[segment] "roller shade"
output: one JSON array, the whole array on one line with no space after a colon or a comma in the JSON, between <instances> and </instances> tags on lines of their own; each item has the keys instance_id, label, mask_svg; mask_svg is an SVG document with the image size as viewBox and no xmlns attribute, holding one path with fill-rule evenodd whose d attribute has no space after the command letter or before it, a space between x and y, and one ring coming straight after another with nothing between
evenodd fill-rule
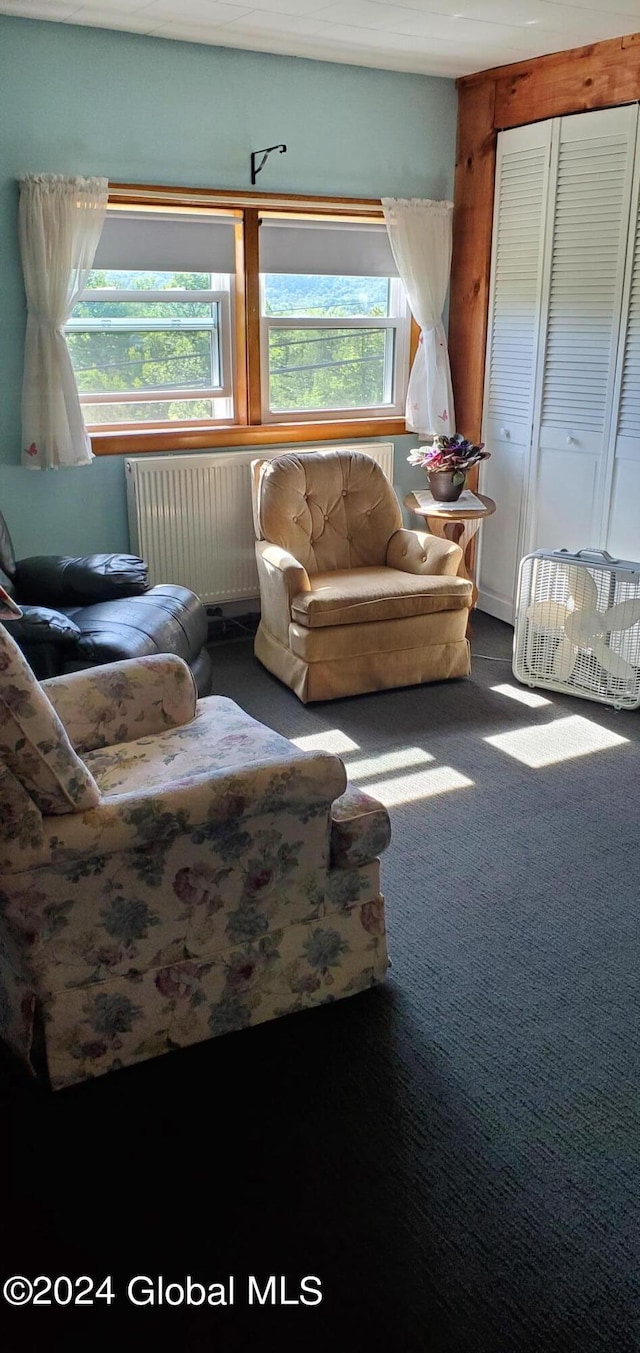
<instances>
[{"instance_id":1,"label":"roller shade","mask_svg":"<svg viewBox=\"0 0 640 1353\"><path fill-rule=\"evenodd\" d=\"M94 261L94 269L231 273L235 272L235 249L233 219L202 213L158 213L109 210Z\"/></svg>"},{"instance_id":2,"label":"roller shade","mask_svg":"<svg viewBox=\"0 0 640 1353\"><path fill-rule=\"evenodd\" d=\"M340 222L329 222L271 219L261 220L259 240L261 273L273 273L346 276L374 276L391 277L399 275L389 244L386 225Z\"/></svg>"}]
</instances>

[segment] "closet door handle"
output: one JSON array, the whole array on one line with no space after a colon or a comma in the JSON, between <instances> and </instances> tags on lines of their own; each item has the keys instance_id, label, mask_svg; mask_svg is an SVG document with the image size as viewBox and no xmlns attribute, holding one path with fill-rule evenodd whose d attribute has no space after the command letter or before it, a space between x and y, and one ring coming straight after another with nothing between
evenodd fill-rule
<instances>
[{"instance_id":1,"label":"closet door handle","mask_svg":"<svg viewBox=\"0 0 640 1353\"><path fill-rule=\"evenodd\" d=\"M500 435L506 439L510 439L510 430L503 426L500 430Z\"/></svg>"},{"instance_id":2,"label":"closet door handle","mask_svg":"<svg viewBox=\"0 0 640 1353\"><path fill-rule=\"evenodd\" d=\"M567 446L576 446L579 444L577 439L573 435L568 435L566 441Z\"/></svg>"}]
</instances>

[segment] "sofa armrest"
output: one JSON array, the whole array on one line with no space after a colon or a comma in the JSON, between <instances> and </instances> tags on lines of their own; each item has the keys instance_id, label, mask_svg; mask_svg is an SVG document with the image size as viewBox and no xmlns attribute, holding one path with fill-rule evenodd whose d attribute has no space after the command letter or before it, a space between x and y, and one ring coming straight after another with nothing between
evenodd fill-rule
<instances>
[{"instance_id":1,"label":"sofa armrest","mask_svg":"<svg viewBox=\"0 0 640 1353\"><path fill-rule=\"evenodd\" d=\"M349 783L345 792L333 802L331 810L331 826L330 857L332 867L347 869L360 867L375 860L388 847L391 837L391 825L388 811L380 802L354 785Z\"/></svg>"},{"instance_id":2,"label":"sofa armrest","mask_svg":"<svg viewBox=\"0 0 640 1353\"><path fill-rule=\"evenodd\" d=\"M5 622L10 634L22 649L34 645L51 644L57 647L74 647L81 636L80 629L71 618L56 610L42 606L22 605L22 617Z\"/></svg>"},{"instance_id":3,"label":"sofa armrest","mask_svg":"<svg viewBox=\"0 0 640 1353\"><path fill-rule=\"evenodd\" d=\"M136 556L115 554L96 554L83 557L51 556L36 556L21 560L16 564L15 581L16 595L21 601L58 607L76 606L141 594L149 590L148 569L146 563Z\"/></svg>"},{"instance_id":4,"label":"sofa armrest","mask_svg":"<svg viewBox=\"0 0 640 1353\"><path fill-rule=\"evenodd\" d=\"M71 618L58 611L42 606L24 605L22 609L22 617L5 622L7 629L20 648L38 680L54 677L70 662L75 660L81 635L80 629Z\"/></svg>"},{"instance_id":5,"label":"sofa armrest","mask_svg":"<svg viewBox=\"0 0 640 1353\"><path fill-rule=\"evenodd\" d=\"M288 645L291 616L291 603L294 596L301 592L310 591L310 581L305 568L287 551L272 543L262 540L256 542L256 557L260 586L262 620L269 632L283 644Z\"/></svg>"},{"instance_id":6,"label":"sofa armrest","mask_svg":"<svg viewBox=\"0 0 640 1353\"><path fill-rule=\"evenodd\" d=\"M158 733L168 728L182 726L195 718L197 693L193 675L187 663L175 655L153 655L107 664L101 667L55 677L41 683L62 722L76 751L80 753Z\"/></svg>"},{"instance_id":7,"label":"sofa armrest","mask_svg":"<svg viewBox=\"0 0 640 1353\"><path fill-rule=\"evenodd\" d=\"M388 543L386 561L387 566L412 574L439 575L456 576L462 557L462 549L455 543L423 531L401 528L392 535Z\"/></svg>"}]
</instances>

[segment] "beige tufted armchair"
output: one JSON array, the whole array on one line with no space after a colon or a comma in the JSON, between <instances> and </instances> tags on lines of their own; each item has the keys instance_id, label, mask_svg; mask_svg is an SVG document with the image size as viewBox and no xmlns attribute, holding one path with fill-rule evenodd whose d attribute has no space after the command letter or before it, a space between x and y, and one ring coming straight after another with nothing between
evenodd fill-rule
<instances>
[{"instance_id":1,"label":"beige tufted armchair","mask_svg":"<svg viewBox=\"0 0 640 1353\"><path fill-rule=\"evenodd\" d=\"M254 650L260 661L306 702L469 675L469 648L466 635L472 588L470 582L456 576L461 558L459 546L425 532L403 529L401 511L394 490L379 466L364 453L334 450L285 455L252 463L254 520L262 613Z\"/></svg>"}]
</instances>

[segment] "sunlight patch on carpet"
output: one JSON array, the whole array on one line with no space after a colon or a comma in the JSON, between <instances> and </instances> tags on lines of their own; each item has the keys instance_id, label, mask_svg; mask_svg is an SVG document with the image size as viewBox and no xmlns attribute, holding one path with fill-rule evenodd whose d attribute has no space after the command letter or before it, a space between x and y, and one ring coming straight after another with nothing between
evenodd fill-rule
<instances>
[{"instance_id":1,"label":"sunlight patch on carpet","mask_svg":"<svg viewBox=\"0 0 640 1353\"><path fill-rule=\"evenodd\" d=\"M531 768L538 769L626 744L630 741L588 719L577 715L552 721L548 723L485 738L485 742Z\"/></svg>"},{"instance_id":2,"label":"sunlight patch on carpet","mask_svg":"<svg viewBox=\"0 0 640 1353\"><path fill-rule=\"evenodd\" d=\"M418 747L411 746L388 752L377 754L369 757L347 758L346 765L348 776L356 781L378 776L385 773L398 770L406 771L427 763L432 763L435 759L433 755Z\"/></svg>"},{"instance_id":3,"label":"sunlight patch on carpet","mask_svg":"<svg viewBox=\"0 0 640 1353\"><path fill-rule=\"evenodd\" d=\"M490 688L492 692L506 696L532 708L542 707L553 703L548 699L536 694L530 690L514 686L509 683L505 683Z\"/></svg>"},{"instance_id":4,"label":"sunlight patch on carpet","mask_svg":"<svg viewBox=\"0 0 640 1353\"><path fill-rule=\"evenodd\" d=\"M474 781L448 766L442 766L407 774L370 781L365 788L387 807L391 807L432 797L460 789L473 787Z\"/></svg>"},{"instance_id":5,"label":"sunlight patch on carpet","mask_svg":"<svg viewBox=\"0 0 640 1353\"><path fill-rule=\"evenodd\" d=\"M318 733L295 737L289 739L302 751L325 751L340 755L347 752L360 750L359 745L339 729L328 729Z\"/></svg>"}]
</instances>

